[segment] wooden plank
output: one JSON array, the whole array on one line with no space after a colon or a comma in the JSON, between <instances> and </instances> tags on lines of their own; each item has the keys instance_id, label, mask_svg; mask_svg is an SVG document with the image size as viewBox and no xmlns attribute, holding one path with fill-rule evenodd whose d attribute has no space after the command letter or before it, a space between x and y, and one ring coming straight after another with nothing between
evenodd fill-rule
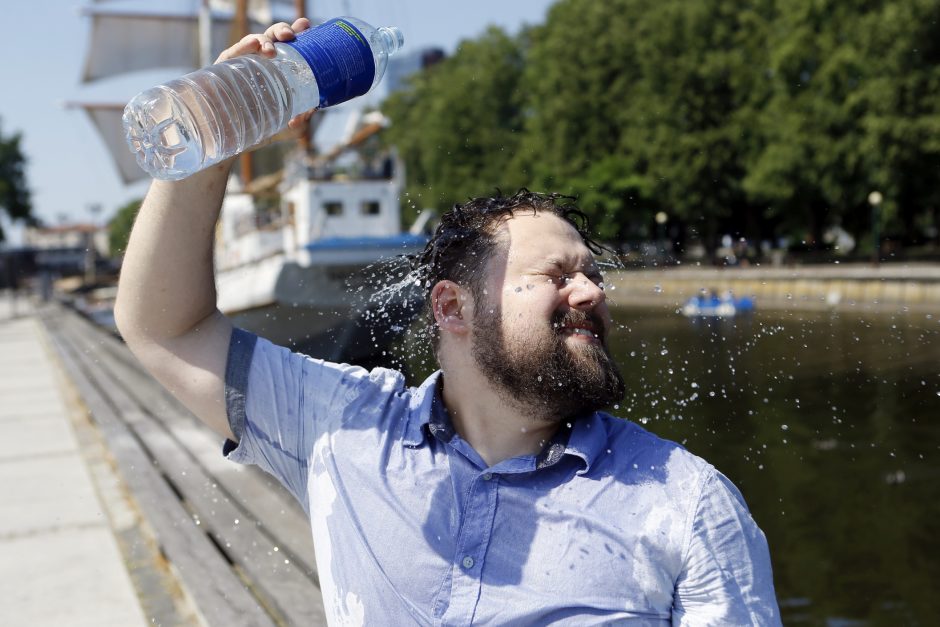
<instances>
[{"instance_id":1,"label":"wooden plank","mask_svg":"<svg viewBox=\"0 0 940 627\"><path fill-rule=\"evenodd\" d=\"M255 467L241 467L221 458L219 437L196 418L145 371L121 341L104 333L82 318L78 332L95 336L95 344L112 358L102 359L101 363L121 385L123 389L165 426L180 445L185 448L252 517L258 520L277 541L280 549L288 554L291 560L301 565L307 575L318 584L314 551L308 518L297 501L276 479Z\"/></svg>"},{"instance_id":2,"label":"wooden plank","mask_svg":"<svg viewBox=\"0 0 940 627\"><path fill-rule=\"evenodd\" d=\"M136 501L154 531L161 550L169 561L204 622L210 625L227 625L238 624L271 625L272 621L260 608L255 598L249 593L223 556L207 539L205 531L193 524L189 514L152 464L136 437L119 418L113 408L100 393L80 363L80 358L64 339L56 320L45 314L43 320L53 345L56 349L64 367L100 429L125 481L133 493Z\"/></svg>"},{"instance_id":3,"label":"wooden plank","mask_svg":"<svg viewBox=\"0 0 940 627\"><path fill-rule=\"evenodd\" d=\"M114 359L101 349L100 339L70 322L65 325L68 337L81 347L86 358L94 363L94 379L99 389L105 392L121 417L141 440L162 468L167 481L179 492L197 525L205 528L250 582L250 588L277 622L313 624L325 624L322 598L316 585L300 563L281 548L278 538L272 535L262 526L261 521L240 505L196 459L186 451L161 422L136 400L114 375Z\"/></svg>"}]
</instances>

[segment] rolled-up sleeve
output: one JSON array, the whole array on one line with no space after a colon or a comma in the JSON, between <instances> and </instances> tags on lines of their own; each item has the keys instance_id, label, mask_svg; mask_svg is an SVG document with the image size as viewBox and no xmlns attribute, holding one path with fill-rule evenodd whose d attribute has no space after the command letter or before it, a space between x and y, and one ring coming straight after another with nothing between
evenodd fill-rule
<instances>
[{"instance_id":1,"label":"rolled-up sleeve","mask_svg":"<svg viewBox=\"0 0 940 627\"><path fill-rule=\"evenodd\" d=\"M226 401L229 424L238 442L226 442L223 451L228 459L243 464L256 464L276 477L309 512L307 490L308 466L314 445L321 435L327 434L347 405L359 395L364 381L368 382L368 372L358 367L327 362L296 353L237 328L231 338L226 373Z\"/></svg>"},{"instance_id":2,"label":"rolled-up sleeve","mask_svg":"<svg viewBox=\"0 0 940 627\"><path fill-rule=\"evenodd\" d=\"M781 625L774 589L770 556L765 536L753 519L739 491L726 477L712 468L708 468L703 475L699 500L692 516L684 566L676 585L672 620L674 625L690 626L709 625Z\"/></svg>"}]
</instances>

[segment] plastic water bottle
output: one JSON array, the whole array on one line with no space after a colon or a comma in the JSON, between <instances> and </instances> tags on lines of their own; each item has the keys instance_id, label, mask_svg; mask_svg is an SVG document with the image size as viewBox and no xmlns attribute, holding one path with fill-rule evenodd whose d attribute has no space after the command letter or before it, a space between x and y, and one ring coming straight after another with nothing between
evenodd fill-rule
<instances>
[{"instance_id":1,"label":"plastic water bottle","mask_svg":"<svg viewBox=\"0 0 940 627\"><path fill-rule=\"evenodd\" d=\"M331 20L301 33L292 41L275 43L276 56L270 59L257 54L241 56L204 68L138 94L125 108L123 120L127 141L140 166L155 179L178 180L244 151L283 130L291 118L312 109L332 106L371 91L384 75L389 57L403 45L403 36L397 28L389 27L377 29L356 18L343 17Z\"/></svg>"}]
</instances>

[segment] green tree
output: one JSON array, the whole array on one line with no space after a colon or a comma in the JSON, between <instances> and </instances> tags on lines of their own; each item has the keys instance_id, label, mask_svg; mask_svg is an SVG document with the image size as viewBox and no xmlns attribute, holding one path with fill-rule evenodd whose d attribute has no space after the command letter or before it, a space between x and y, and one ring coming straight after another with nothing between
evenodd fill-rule
<instances>
[{"instance_id":1,"label":"green tree","mask_svg":"<svg viewBox=\"0 0 940 627\"><path fill-rule=\"evenodd\" d=\"M609 0L559 0L543 23L513 38L495 28L461 46L456 56L416 77L408 90L395 95L385 107L393 122L388 138L400 148L408 169L409 195L423 204L446 204L497 187L523 186L578 195L604 239L615 242L652 236L654 214L665 211L672 226L699 238L712 250L725 232L758 240L793 234L819 245L828 226L840 224L861 239L872 228L867 193L876 189L884 194L882 222L888 233L914 243L940 221L940 187L935 185L940 159L940 0L747 0Z\"/></svg>"},{"instance_id":2,"label":"green tree","mask_svg":"<svg viewBox=\"0 0 940 627\"><path fill-rule=\"evenodd\" d=\"M860 86L857 99L864 111L860 124L863 131L859 158L864 164L870 186L884 193L885 201L882 206L888 234L913 243L921 239L924 226L933 227L936 242L936 227L940 225L940 187L936 183L940 166L940 3L936 0L910 0L903 2L883 2L860 18L858 31L859 47L863 52L868 70L867 79ZM859 190L859 196L869 193L869 188Z\"/></svg>"},{"instance_id":3,"label":"green tree","mask_svg":"<svg viewBox=\"0 0 940 627\"><path fill-rule=\"evenodd\" d=\"M22 136L19 132L9 136L4 136L0 123L0 205L9 217L14 220L32 221L32 205L25 172L27 160L22 151L20 144ZM5 234L0 226L0 241L5 240Z\"/></svg>"},{"instance_id":4,"label":"green tree","mask_svg":"<svg viewBox=\"0 0 940 627\"><path fill-rule=\"evenodd\" d=\"M407 166L408 196L412 203L404 209L406 219L423 206L444 207L499 187L511 189L524 183L522 177L508 169L518 142L523 98L519 86L523 63L521 38L512 38L498 28L492 27L477 39L462 42L453 56L413 78L409 89L396 93L386 101L382 110L393 120L388 132L388 141L397 147Z\"/></svg>"},{"instance_id":5,"label":"green tree","mask_svg":"<svg viewBox=\"0 0 940 627\"><path fill-rule=\"evenodd\" d=\"M635 20L651 2L626 2L621 0L605 3L565 0L553 6L544 25L531 31L523 80L526 101L523 133L514 169L524 172L530 187L576 195L602 238L615 241L642 234L643 217L656 202L652 195L655 187L644 154L624 148L630 131L624 125L634 86L640 82L642 73L636 63L639 27Z\"/></svg>"},{"instance_id":6,"label":"green tree","mask_svg":"<svg viewBox=\"0 0 940 627\"><path fill-rule=\"evenodd\" d=\"M867 187L858 157L861 138L858 123L862 113L855 95L865 71L865 60L860 53L854 33L858 25L859 2L797 0L787 4L775 21L769 42L772 49L769 69L773 95L758 114L763 146L751 164L743 185L752 198L767 205L765 216L775 227L794 235L805 233L808 245L821 245L825 227L840 222L846 207L857 204L861 190Z\"/></svg>"},{"instance_id":7,"label":"green tree","mask_svg":"<svg viewBox=\"0 0 940 627\"><path fill-rule=\"evenodd\" d=\"M565 0L554 6L538 38L534 38L526 69L526 89L535 105L527 119L522 151L538 183L579 193L586 200L599 196L601 231L606 234L648 231L655 211L664 210L673 220L690 223L714 243L721 222L736 213L748 216L747 198L740 184L748 155L753 151L753 109L766 99L767 88L760 71L765 65L769 2L756 1L744 6L731 0L704 0L693 4L679 0L615 0L604 4L582 0Z\"/></svg>"},{"instance_id":8,"label":"green tree","mask_svg":"<svg viewBox=\"0 0 940 627\"><path fill-rule=\"evenodd\" d=\"M109 223L108 227L109 231L109 248L112 256L122 255L126 249L131 230L142 202L142 199L136 199L129 202L118 209L114 217Z\"/></svg>"},{"instance_id":9,"label":"green tree","mask_svg":"<svg viewBox=\"0 0 940 627\"><path fill-rule=\"evenodd\" d=\"M770 37L773 95L759 114L763 147L750 165L743 187L756 202L768 205L765 218L791 233L808 230L810 240L818 244L827 225L842 224L860 239L872 227L866 199L869 192L877 188L887 199L882 207L886 217L897 216L890 224L908 239L913 239L918 215L940 206L935 180L940 164L940 107L936 98L940 84L940 52L938 23L940 4L936 0L886 1L795 0L782 5Z\"/></svg>"}]
</instances>

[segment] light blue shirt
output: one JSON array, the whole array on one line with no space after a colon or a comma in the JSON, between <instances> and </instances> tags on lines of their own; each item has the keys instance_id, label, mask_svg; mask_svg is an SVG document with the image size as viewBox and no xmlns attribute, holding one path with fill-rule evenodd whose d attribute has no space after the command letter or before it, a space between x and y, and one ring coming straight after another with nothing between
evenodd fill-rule
<instances>
[{"instance_id":1,"label":"light blue shirt","mask_svg":"<svg viewBox=\"0 0 940 627\"><path fill-rule=\"evenodd\" d=\"M295 496L310 516L324 604L331 624L445 625L494 624L779 625L767 543L736 488L709 464L674 443L656 437L635 424L600 412L585 416L564 427L540 455L512 458L490 467L452 428L438 393L439 372L414 389L407 386L401 373L384 369L367 370L308 358L236 329L232 339L226 376L229 419L239 443L225 447L230 460L259 465L279 479Z\"/></svg>"}]
</instances>

